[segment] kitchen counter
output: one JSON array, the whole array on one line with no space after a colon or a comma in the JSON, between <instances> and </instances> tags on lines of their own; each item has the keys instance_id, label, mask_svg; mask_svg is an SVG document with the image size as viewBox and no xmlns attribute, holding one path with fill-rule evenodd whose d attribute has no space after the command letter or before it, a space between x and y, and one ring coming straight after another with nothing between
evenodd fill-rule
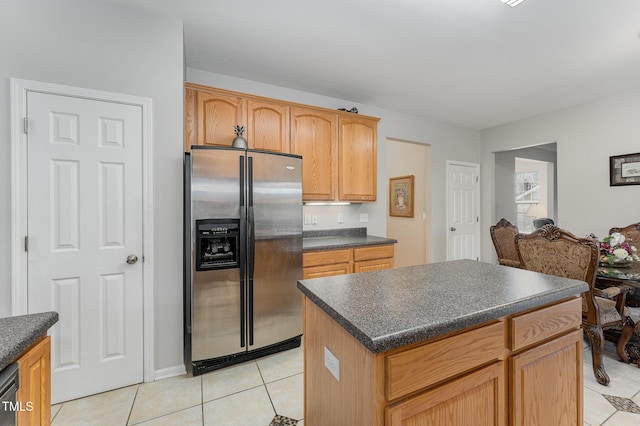
<instances>
[{"instance_id":1,"label":"kitchen counter","mask_svg":"<svg viewBox=\"0 0 640 426\"><path fill-rule=\"evenodd\" d=\"M347 248L392 244L397 243L397 240L389 238L375 236L367 234L367 228L363 227L359 228L354 228L336 229L312 231L303 231L303 252L340 249Z\"/></svg>"},{"instance_id":2,"label":"kitchen counter","mask_svg":"<svg viewBox=\"0 0 640 426\"><path fill-rule=\"evenodd\" d=\"M53 325L58 321L58 312L46 312L12 317L0 318L0 371L16 359L45 333Z\"/></svg>"},{"instance_id":3,"label":"kitchen counter","mask_svg":"<svg viewBox=\"0 0 640 426\"><path fill-rule=\"evenodd\" d=\"M390 426L411 424L484 425L522 425L535 418L537 424L583 424L583 345L581 293L589 289L585 282L466 259L448 262L297 281L304 296L304 371L305 423L374 426Z\"/></svg>"},{"instance_id":4,"label":"kitchen counter","mask_svg":"<svg viewBox=\"0 0 640 426\"><path fill-rule=\"evenodd\" d=\"M583 282L523 270L469 260L454 261L356 274L343 275L299 281L298 288L315 304L373 353L378 353L467 328L511 314L554 302L586 291L589 287Z\"/></svg>"}]
</instances>

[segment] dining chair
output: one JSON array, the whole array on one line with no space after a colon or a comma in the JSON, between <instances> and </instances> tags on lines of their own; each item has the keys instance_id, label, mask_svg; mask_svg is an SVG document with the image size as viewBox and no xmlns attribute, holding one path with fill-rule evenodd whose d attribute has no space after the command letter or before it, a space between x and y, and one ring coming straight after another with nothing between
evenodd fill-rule
<instances>
[{"instance_id":1,"label":"dining chair","mask_svg":"<svg viewBox=\"0 0 640 426\"><path fill-rule=\"evenodd\" d=\"M490 227L490 233L497 255L499 264L502 265L520 268L520 262L515 244L515 237L519 232L517 227L504 218L502 218L497 224Z\"/></svg>"},{"instance_id":2,"label":"dining chair","mask_svg":"<svg viewBox=\"0 0 640 426\"><path fill-rule=\"evenodd\" d=\"M622 228L618 227L614 227L609 230L609 235L617 232L625 236L625 238L631 240L631 245L635 246L640 250L640 222L632 224Z\"/></svg>"},{"instance_id":3,"label":"dining chair","mask_svg":"<svg viewBox=\"0 0 640 426\"><path fill-rule=\"evenodd\" d=\"M624 349L632 336L634 324L625 303L627 288L613 287L604 290L596 289L595 284L599 255L599 247L596 240L589 238L579 238L569 232L554 225L547 225L529 234L518 234L515 238L515 242L523 269L584 281L588 284L589 290L582 294L582 326L589 339L591 350L594 375L599 383L606 386L610 381L603 364L604 338L603 330L617 330L621 332L616 347L617 354L621 360L628 363L630 359Z\"/></svg>"}]
</instances>

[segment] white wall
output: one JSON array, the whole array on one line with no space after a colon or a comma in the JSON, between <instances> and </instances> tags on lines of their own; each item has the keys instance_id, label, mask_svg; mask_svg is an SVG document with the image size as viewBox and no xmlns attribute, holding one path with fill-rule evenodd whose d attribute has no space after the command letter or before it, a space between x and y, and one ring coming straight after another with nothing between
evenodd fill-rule
<instances>
[{"instance_id":1,"label":"white wall","mask_svg":"<svg viewBox=\"0 0 640 426\"><path fill-rule=\"evenodd\" d=\"M488 129L482 131L482 185L483 197L482 210L483 214L482 225L483 232L482 259L490 262L493 257L493 248L489 234L489 227L499 219L495 217L494 204L496 196L494 189L494 152L547 143L557 142L557 220L561 226L578 236L583 236L592 232L602 238L612 226L623 226L640 221L640 186L609 187L609 156L640 152L640 87L631 90L581 105Z\"/></svg>"},{"instance_id":2,"label":"white wall","mask_svg":"<svg viewBox=\"0 0 640 426\"><path fill-rule=\"evenodd\" d=\"M182 365L182 207L183 85L184 73L182 23L152 18L120 6L79 0L0 1L0 134L0 318L11 314L10 190L10 115L9 78L18 78L141 96L151 98L153 105L153 157L155 197L154 224L155 247L144 249L153 253L155 269L155 370L169 369Z\"/></svg>"},{"instance_id":3,"label":"white wall","mask_svg":"<svg viewBox=\"0 0 640 426\"><path fill-rule=\"evenodd\" d=\"M361 114L381 118L378 127L378 200L374 203L355 204L350 206L304 206L304 212L318 214L318 224L314 226L306 225L304 230L366 226L371 235L386 236L386 224L388 183L386 177L385 144L386 138L420 141L431 145L432 213L432 261L446 261L446 229L445 216L446 196L445 192L446 172L446 160L454 160L479 163L480 157L479 145L481 132L409 114L383 109L346 100L331 98L300 91L193 69L187 67L187 81L199 84L298 103L333 109L356 106ZM359 223L360 213L368 213L369 223ZM337 224L337 213L344 213L345 224Z\"/></svg>"}]
</instances>

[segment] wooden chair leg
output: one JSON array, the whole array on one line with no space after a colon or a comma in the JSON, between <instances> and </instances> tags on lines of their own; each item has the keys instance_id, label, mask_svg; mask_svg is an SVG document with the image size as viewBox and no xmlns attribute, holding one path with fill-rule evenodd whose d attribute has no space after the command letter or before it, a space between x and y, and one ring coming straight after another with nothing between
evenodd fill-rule
<instances>
[{"instance_id":1,"label":"wooden chair leg","mask_svg":"<svg viewBox=\"0 0 640 426\"><path fill-rule=\"evenodd\" d=\"M633 321L629 319L630 322L626 322L622 329L621 334L616 346L616 351L619 357L623 362L628 363L630 362L626 347L632 336L634 332L634 329L632 325Z\"/></svg>"},{"instance_id":2,"label":"wooden chair leg","mask_svg":"<svg viewBox=\"0 0 640 426\"><path fill-rule=\"evenodd\" d=\"M593 369L596 380L602 385L607 386L610 381L609 377L605 370L603 363L603 359L604 341L602 328L599 326L595 326L587 323L584 328L589 338L591 348Z\"/></svg>"}]
</instances>

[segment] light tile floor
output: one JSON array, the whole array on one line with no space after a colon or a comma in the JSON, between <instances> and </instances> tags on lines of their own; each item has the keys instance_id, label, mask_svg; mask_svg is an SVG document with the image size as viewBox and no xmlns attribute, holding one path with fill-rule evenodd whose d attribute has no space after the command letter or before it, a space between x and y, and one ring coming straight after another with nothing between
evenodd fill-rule
<instances>
[{"instance_id":1,"label":"light tile floor","mask_svg":"<svg viewBox=\"0 0 640 426\"><path fill-rule=\"evenodd\" d=\"M246 425L257 426L303 424L303 353L301 347L291 350L196 377L185 376L132 386L52 406L52 426L83 425L217 425ZM587 340L584 349L584 426L636 426L640 424L640 367L618 362L613 345L607 342L604 363L612 383L606 387L598 384L594 377L591 365L591 353ZM296 421L272 421L276 415ZM639 307L633 310L633 319L638 321ZM619 410L613 403L623 404Z\"/></svg>"}]
</instances>

